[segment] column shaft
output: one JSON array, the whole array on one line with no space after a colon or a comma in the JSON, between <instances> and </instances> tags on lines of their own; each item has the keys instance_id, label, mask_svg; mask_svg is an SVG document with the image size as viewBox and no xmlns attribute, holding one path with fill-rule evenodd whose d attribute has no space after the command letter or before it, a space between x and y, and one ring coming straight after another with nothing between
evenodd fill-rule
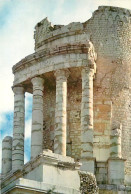
<instances>
[{"instance_id":1,"label":"column shaft","mask_svg":"<svg viewBox=\"0 0 131 194\"><path fill-rule=\"evenodd\" d=\"M36 77L32 79L33 89L33 101L32 118L32 125L31 142L31 158L33 158L42 153L43 147L43 90L44 86L43 85L44 81L43 79L39 77Z\"/></svg>"},{"instance_id":2,"label":"column shaft","mask_svg":"<svg viewBox=\"0 0 131 194\"><path fill-rule=\"evenodd\" d=\"M12 169L15 170L20 169L24 164L24 136L25 118L25 101L24 88L22 87L14 87L13 90L15 95L14 96L14 119L13 134L13 138L12 155Z\"/></svg>"},{"instance_id":3,"label":"column shaft","mask_svg":"<svg viewBox=\"0 0 131 194\"><path fill-rule=\"evenodd\" d=\"M3 139L2 144L2 175L5 175L12 170L12 137L8 136L7 136Z\"/></svg>"},{"instance_id":4,"label":"column shaft","mask_svg":"<svg viewBox=\"0 0 131 194\"><path fill-rule=\"evenodd\" d=\"M110 139L111 141L110 154L110 158L108 160L108 183L111 184L115 184L120 185L124 184L125 174L124 165L125 167L125 159L122 158L121 149L121 139L122 125L118 122L115 121L113 124L113 125L115 124L116 126L112 128L111 133Z\"/></svg>"},{"instance_id":5,"label":"column shaft","mask_svg":"<svg viewBox=\"0 0 131 194\"><path fill-rule=\"evenodd\" d=\"M67 106L67 77L69 76L69 72L66 70L59 70L55 72L56 80L56 101L55 118L55 127L54 148L54 152L58 154L60 154L66 156L66 137L67 119L67 114L66 110Z\"/></svg>"},{"instance_id":6,"label":"column shaft","mask_svg":"<svg viewBox=\"0 0 131 194\"><path fill-rule=\"evenodd\" d=\"M110 141L111 139L110 152L110 157L117 158L121 158L122 157L121 152L121 129L118 128L111 131Z\"/></svg>"},{"instance_id":7,"label":"column shaft","mask_svg":"<svg viewBox=\"0 0 131 194\"><path fill-rule=\"evenodd\" d=\"M94 70L87 67L86 67L82 69L82 95L81 112L81 158L93 157L93 80Z\"/></svg>"}]
</instances>

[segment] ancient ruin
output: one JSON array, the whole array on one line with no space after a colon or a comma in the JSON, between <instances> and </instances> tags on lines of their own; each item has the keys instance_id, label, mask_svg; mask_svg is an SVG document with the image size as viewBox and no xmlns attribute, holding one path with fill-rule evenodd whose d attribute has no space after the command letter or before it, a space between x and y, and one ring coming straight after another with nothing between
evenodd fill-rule
<instances>
[{"instance_id":1,"label":"ancient ruin","mask_svg":"<svg viewBox=\"0 0 131 194\"><path fill-rule=\"evenodd\" d=\"M35 53L29 55L13 66L14 80L13 84L14 100L14 117L13 138L7 137L3 140L2 175L2 182L1 189L2 193L22 193L20 194L39 193L74 194L93 194L97 193L104 194L127 194L131 193L131 89L131 11L126 9L114 7L100 6L93 14L89 20L83 23L77 22L70 23L69 25L52 25L46 18L37 24L35 28ZM28 163L24 164L24 155L25 107L25 92L30 92L33 96L32 122L31 145L31 159Z\"/></svg>"}]
</instances>

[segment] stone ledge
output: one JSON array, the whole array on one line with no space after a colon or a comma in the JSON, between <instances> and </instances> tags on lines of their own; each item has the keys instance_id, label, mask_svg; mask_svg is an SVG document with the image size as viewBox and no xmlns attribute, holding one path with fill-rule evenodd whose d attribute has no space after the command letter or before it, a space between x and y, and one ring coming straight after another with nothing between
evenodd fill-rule
<instances>
[{"instance_id":1,"label":"stone ledge","mask_svg":"<svg viewBox=\"0 0 131 194\"><path fill-rule=\"evenodd\" d=\"M6 193L10 192L13 193L13 190L16 189L16 190L19 189L28 193L29 190L30 193L34 193L34 191L40 193L46 193L50 190L52 190L52 194L69 194L71 193L80 194L80 191L72 188L60 186L61 185L55 185L49 184L42 182L38 182L33 180L29 180L22 178L17 179L15 182L10 183L8 186L3 189L2 188L2 193Z\"/></svg>"},{"instance_id":2,"label":"stone ledge","mask_svg":"<svg viewBox=\"0 0 131 194\"><path fill-rule=\"evenodd\" d=\"M58 154L53 153L51 150L44 150L42 154L39 155L35 158L31 160L27 163L24 166L22 170L23 170L30 166L30 164L32 168L38 166L34 164L38 163L37 162L37 160L39 160L39 164L44 163L44 164L53 165L55 166L68 168L71 169L69 168L74 169L79 169L81 165L80 163L76 162L75 162L73 158L67 156L63 156Z\"/></svg>"},{"instance_id":3,"label":"stone ledge","mask_svg":"<svg viewBox=\"0 0 131 194\"><path fill-rule=\"evenodd\" d=\"M113 161L117 160L115 161L119 160L126 161L126 159L125 159L121 157L122 158L116 157L111 157L109 158L108 158L107 162L111 160L115 160Z\"/></svg>"},{"instance_id":4,"label":"stone ledge","mask_svg":"<svg viewBox=\"0 0 131 194\"><path fill-rule=\"evenodd\" d=\"M104 184L98 184L99 189L103 190L116 191L131 191L131 186L120 185L116 185L112 184L113 185L109 184L111 185L106 184L102 185Z\"/></svg>"}]
</instances>

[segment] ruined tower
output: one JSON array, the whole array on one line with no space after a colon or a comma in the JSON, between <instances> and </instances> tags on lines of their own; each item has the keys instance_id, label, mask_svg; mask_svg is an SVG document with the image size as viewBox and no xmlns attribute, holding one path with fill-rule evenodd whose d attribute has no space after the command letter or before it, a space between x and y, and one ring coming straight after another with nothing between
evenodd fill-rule
<instances>
[{"instance_id":1,"label":"ruined tower","mask_svg":"<svg viewBox=\"0 0 131 194\"><path fill-rule=\"evenodd\" d=\"M98 193L98 189L95 180L95 176L99 189L99 193L109 193L116 194L119 192L131 193L131 186L131 102L130 78L131 71L130 67L131 63L131 11L126 9L114 7L102 6L95 11L90 19L83 23L77 22L66 25L52 25L46 18L37 24L35 28L35 53L29 55L13 66L14 80L13 84L14 100L14 117L13 140L9 138L3 140L3 158L7 158L3 164L2 170L8 165L8 171L4 170L2 177L2 193L6 192L13 193L21 192L24 193L32 193L35 191L45 193L52 189L52 193L75 194L80 193L84 194L90 191L90 185L93 185L91 193ZM28 163L24 165L24 129L24 116L25 112L24 105L25 102L24 97L25 92L32 93L33 97L32 122L31 145L31 159ZM4 156L5 152L9 145L5 145L6 142L12 141L12 150L9 155ZM12 155L12 159L8 158Z\"/></svg>"}]
</instances>

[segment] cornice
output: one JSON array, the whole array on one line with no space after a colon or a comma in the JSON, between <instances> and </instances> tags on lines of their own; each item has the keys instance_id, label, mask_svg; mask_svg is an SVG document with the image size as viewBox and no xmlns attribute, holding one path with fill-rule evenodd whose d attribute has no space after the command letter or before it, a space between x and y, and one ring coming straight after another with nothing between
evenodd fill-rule
<instances>
[{"instance_id":1,"label":"cornice","mask_svg":"<svg viewBox=\"0 0 131 194\"><path fill-rule=\"evenodd\" d=\"M29 55L23 59L15 65L13 66L12 70L14 74L18 71L25 68L27 66L32 63L40 61L53 56L75 53L76 54L85 54L92 55L88 58L94 58L95 61L96 55L93 49L92 53L91 51L90 53L91 49L90 45L88 40L88 42L83 43L79 42L77 42L73 44L65 44L58 46L55 47L50 49L44 49L36 52L30 55ZM94 53L93 55L91 54Z\"/></svg>"}]
</instances>

